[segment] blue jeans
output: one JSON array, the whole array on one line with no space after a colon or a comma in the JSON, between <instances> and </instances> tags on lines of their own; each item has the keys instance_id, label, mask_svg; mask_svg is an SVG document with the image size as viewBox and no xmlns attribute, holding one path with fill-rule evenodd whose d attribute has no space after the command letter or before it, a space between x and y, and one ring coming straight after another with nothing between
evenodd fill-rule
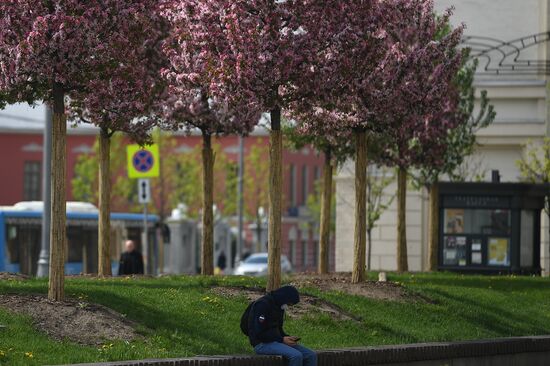
<instances>
[{"instance_id":1,"label":"blue jeans","mask_svg":"<svg viewBox=\"0 0 550 366\"><path fill-rule=\"evenodd\" d=\"M289 361L289 366L317 366L317 357L316 353L301 345L289 346L283 343L275 342L269 343L260 343L254 347L256 354L265 355L280 355Z\"/></svg>"}]
</instances>

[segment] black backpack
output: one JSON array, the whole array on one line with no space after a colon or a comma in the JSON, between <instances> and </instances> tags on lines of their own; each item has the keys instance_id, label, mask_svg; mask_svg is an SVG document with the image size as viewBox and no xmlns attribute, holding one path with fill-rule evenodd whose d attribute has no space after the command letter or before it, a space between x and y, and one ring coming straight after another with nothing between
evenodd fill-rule
<instances>
[{"instance_id":1,"label":"black backpack","mask_svg":"<svg viewBox=\"0 0 550 366\"><path fill-rule=\"evenodd\" d=\"M274 301L272 297L268 295L260 298L255 301L251 302L247 307L241 317L240 326L241 330L244 335L249 336L248 331L249 322L251 310L252 310L253 306L258 300L265 299L272 305L274 304Z\"/></svg>"},{"instance_id":2,"label":"black backpack","mask_svg":"<svg viewBox=\"0 0 550 366\"><path fill-rule=\"evenodd\" d=\"M240 327L243 334L247 336L248 336L248 328L250 313L255 301L252 301L247 307L241 317L240 323Z\"/></svg>"}]
</instances>

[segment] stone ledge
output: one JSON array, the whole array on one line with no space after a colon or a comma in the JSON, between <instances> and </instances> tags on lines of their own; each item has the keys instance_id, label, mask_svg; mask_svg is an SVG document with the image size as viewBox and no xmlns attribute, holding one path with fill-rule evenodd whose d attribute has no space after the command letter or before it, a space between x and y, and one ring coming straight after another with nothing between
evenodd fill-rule
<instances>
[{"instance_id":1,"label":"stone ledge","mask_svg":"<svg viewBox=\"0 0 550 366\"><path fill-rule=\"evenodd\" d=\"M485 359L497 356L525 354L536 354L542 352L550 353L550 336L530 336L522 337L493 339L455 342L423 343L416 344L350 348L318 351L318 366L352 366L393 364L414 362L473 358ZM238 355L228 355L226 356L201 356L189 358L167 359L153 359L134 361L127 361L81 364L77 366L233 366L285 366L282 357L272 356ZM490 362L482 365L493 365Z\"/></svg>"}]
</instances>

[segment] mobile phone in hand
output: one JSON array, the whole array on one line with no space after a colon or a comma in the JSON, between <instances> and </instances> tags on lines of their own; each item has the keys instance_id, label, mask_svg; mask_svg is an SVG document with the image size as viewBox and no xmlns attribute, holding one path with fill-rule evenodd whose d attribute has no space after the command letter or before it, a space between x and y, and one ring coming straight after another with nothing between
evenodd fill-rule
<instances>
[{"instance_id":1,"label":"mobile phone in hand","mask_svg":"<svg viewBox=\"0 0 550 366\"><path fill-rule=\"evenodd\" d=\"M302 338L300 337L298 337L294 336L293 339L296 343L298 341Z\"/></svg>"}]
</instances>

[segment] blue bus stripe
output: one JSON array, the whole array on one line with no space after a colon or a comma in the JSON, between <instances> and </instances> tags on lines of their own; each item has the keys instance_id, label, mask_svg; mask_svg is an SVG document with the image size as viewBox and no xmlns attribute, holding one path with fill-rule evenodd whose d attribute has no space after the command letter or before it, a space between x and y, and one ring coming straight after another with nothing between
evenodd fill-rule
<instances>
[{"instance_id":1,"label":"blue bus stripe","mask_svg":"<svg viewBox=\"0 0 550 366\"><path fill-rule=\"evenodd\" d=\"M6 217L21 218L42 218L42 211L16 211L6 210L4 211L0 210L0 214L4 214ZM144 215L136 213L111 213L111 220L143 220ZM68 219L98 219L98 213L78 213L70 212L66 214ZM149 222L158 222L160 218L156 215L148 214L147 217Z\"/></svg>"}]
</instances>

